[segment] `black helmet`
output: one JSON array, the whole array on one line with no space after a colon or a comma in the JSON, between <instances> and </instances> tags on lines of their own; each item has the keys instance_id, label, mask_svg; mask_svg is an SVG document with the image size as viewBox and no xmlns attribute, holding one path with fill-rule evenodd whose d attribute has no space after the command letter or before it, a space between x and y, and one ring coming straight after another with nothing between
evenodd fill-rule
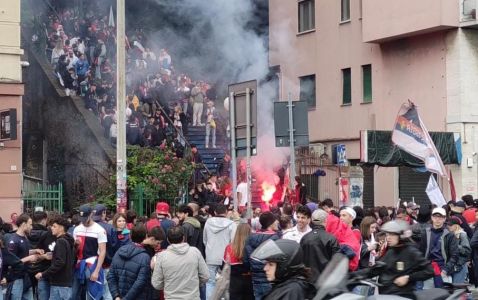
<instances>
[{"instance_id":1,"label":"black helmet","mask_svg":"<svg viewBox=\"0 0 478 300\"><path fill-rule=\"evenodd\" d=\"M277 268L275 274L276 281L282 281L296 274L304 268L302 251L299 244L295 241L283 239L277 240L268 240L260 245L252 254L251 257L256 260L262 261L273 262L277 262Z\"/></svg>"}]
</instances>

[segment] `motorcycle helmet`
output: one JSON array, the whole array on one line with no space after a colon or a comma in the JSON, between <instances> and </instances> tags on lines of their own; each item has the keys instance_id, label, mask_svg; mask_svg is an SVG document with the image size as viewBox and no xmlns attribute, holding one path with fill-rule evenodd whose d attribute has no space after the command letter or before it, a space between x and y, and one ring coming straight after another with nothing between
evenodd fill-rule
<instances>
[{"instance_id":1,"label":"motorcycle helmet","mask_svg":"<svg viewBox=\"0 0 478 300\"><path fill-rule=\"evenodd\" d=\"M306 267L302 264L303 256L300 246L297 242L290 240L280 239L278 240L268 240L260 245L251 255L252 259L264 262L277 262L277 267L275 273L276 281L283 281L294 275Z\"/></svg>"},{"instance_id":2,"label":"motorcycle helmet","mask_svg":"<svg viewBox=\"0 0 478 300\"><path fill-rule=\"evenodd\" d=\"M394 220L388 222L381 226L380 230L387 233L391 233L399 235L400 239L406 239L411 237L412 236L412 232L408 223L404 221L400 220Z\"/></svg>"}]
</instances>

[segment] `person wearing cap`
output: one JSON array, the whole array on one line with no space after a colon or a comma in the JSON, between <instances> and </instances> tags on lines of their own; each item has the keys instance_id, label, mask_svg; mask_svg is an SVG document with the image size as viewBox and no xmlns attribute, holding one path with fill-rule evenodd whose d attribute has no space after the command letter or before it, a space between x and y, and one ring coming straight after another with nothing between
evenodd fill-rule
<instances>
[{"instance_id":1,"label":"person wearing cap","mask_svg":"<svg viewBox=\"0 0 478 300\"><path fill-rule=\"evenodd\" d=\"M72 300L85 299L87 294L89 299L103 296L104 272L102 266L104 262L106 254L107 234L104 228L93 220L94 209L88 204L80 205L79 212L80 224L76 226L73 232L73 237L77 246L77 262L75 266L75 274L72 289Z\"/></svg>"},{"instance_id":2,"label":"person wearing cap","mask_svg":"<svg viewBox=\"0 0 478 300\"><path fill-rule=\"evenodd\" d=\"M451 216L447 221L447 226L450 233L454 235L457 240L458 246L458 254L459 252L457 263L456 263L454 272L452 275L452 282L455 284L464 284L468 274L468 268L467 263L471 257L471 248L468 237L462 228L462 220L455 216Z\"/></svg>"},{"instance_id":3,"label":"person wearing cap","mask_svg":"<svg viewBox=\"0 0 478 300\"><path fill-rule=\"evenodd\" d=\"M460 200L455 202L451 201L449 202L450 212L450 217L454 216L455 217L459 218L461 221L461 225L460 225L466 233L469 239L471 239L473 235L473 231L466 220L463 215L462 215L466 208L466 205L464 201Z\"/></svg>"},{"instance_id":4,"label":"person wearing cap","mask_svg":"<svg viewBox=\"0 0 478 300\"><path fill-rule=\"evenodd\" d=\"M311 282L315 283L318 278L330 260L332 259L333 255L340 252L340 247L336 238L325 230L328 214L327 212L321 209L317 209L312 214L311 221L312 231L304 235L300 241L300 245L303 252L304 264L312 270Z\"/></svg>"},{"instance_id":5,"label":"person wearing cap","mask_svg":"<svg viewBox=\"0 0 478 300\"><path fill-rule=\"evenodd\" d=\"M354 235L359 243L361 243L361 233L359 229L353 228L353 221L356 219L357 215L356 211L351 207L346 206L341 209L339 213L340 215L340 220L344 223L350 228L351 228Z\"/></svg>"},{"instance_id":6,"label":"person wearing cap","mask_svg":"<svg viewBox=\"0 0 478 300\"><path fill-rule=\"evenodd\" d=\"M164 232L167 232L171 227L175 226L175 223L171 220L169 218L169 204L165 202L158 202L156 205L156 219L150 220L146 222L146 225L148 232L153 228L158 226L162 228ZM169 244L167 240L166 240L161 243L161 249L165 249L167 248Z\"/></svg>"},{"instance_id":7,"label":"person wearing cap","mask_svg":"<svg viewBox=\"0 0 478 300\"><path fill-rule=\"evenodd\" d=\"M309 224L311 219L311 212L308 207L304 205L299 207L296 212L296 216L297 224L293 227L288 230L283 232L283 239L287 239L295 241L300 244L301 238L312 230Z\"/></svg>"},{"instance_id":8,"label":"person wearing cap","mask_svg":"<svg viewBox=\"0 0 478 300\"><path fill-rule=\"evenodd\" d=\"M71 297L74 265L75 250L74 246L75 242L72 236L67 233L69 226L68 222L64 217L58 216L52 220L51 233L56 237L56 241L52 246L52 252L46 253L51 261L51 265L45 270L36 274L35 277L38 281L43 280L49 281L50 286L49 295L49 299L68 299Z\"/></svg>"},{"instance_id":9,"label":"person wearing cap","mask_svg":"<svg viewBox=\"0 0 478 300\"><path fill-rule=\"evenodd\" d=\"M252 277L254 295L256 300L260 300L271 291L272 287L266 276L264 269L264 265L262 262L252 259L251 255L257 247L258 247L264 242L269 239L276 240L280 239L280 236L278 232L278 219L272 212L265 212L260 215L259 220L262 229L259 231L250 235L247 239L245 245L245 253L243 257L243 261L246 266L250 266Z\"/></svg>"},{"instance_id":10,"label":"person wearing cap","mask_svg":"<svg viewBox=\"0 0 478 300\"><path fill-rule=\"evenodd\" d=\"M106 250L106 254L103 265L103 269L105 274L105 279L108 275L109 269L113 258L116 247L115 242L116 241L115 234L116 236L115 230L112 225L106 222L107 210L106 206L102 204L96 204L94 208L93 221L100 225L106 231L107 239ZM112 299L111 295L109 291L109 287L107 282L105 282L103 300L108 300Z\"/></svg>"},{"instance_id":11,"label":"person wearing cap","mask_svg":"<svg viewBox=\"0 0 478 300\"><path fill-rule=\"evenodd\" d=\"M431 228L427 228L421 235L421 240L419 246L419 248L426 258L431 261L435 272L434 282L424 282L424 288L434 287L443 287L443 282L456 271L459 254L458 249L458 242L453 233L450 233L444 224L446 219L446 211L442 208L434 208L432 212L432 224Z\"/></svg>"}]
</instances>

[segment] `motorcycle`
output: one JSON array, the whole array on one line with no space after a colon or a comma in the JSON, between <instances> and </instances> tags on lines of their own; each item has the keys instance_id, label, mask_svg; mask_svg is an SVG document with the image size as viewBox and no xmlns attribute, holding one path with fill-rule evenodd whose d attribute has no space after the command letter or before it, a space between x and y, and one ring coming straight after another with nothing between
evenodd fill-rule
<instances>
[{"instance_id":1,"label":"motorcycle","mask_svg":"<svg viewBox=\"0 0 478 300\"><path fill-rule=\"evenodd\" d=\"M403 300L410 299L399 296L389 295L378 295L378 288L380 284L368 278L361 276L349 276L349 263L347 258L341 254L337 254L332 259L327 266L318 279L315 285L318 291L313 300ZM417 300L466 300L470 292L467 284L457 285L445 283L444 288L436 288L413 292ZM355 286L366 286L375 290L374 295L366 296L350 292ZM383 268L385 264L382 262L377 262L373 268Z\"/></svg>"}]
</instances>

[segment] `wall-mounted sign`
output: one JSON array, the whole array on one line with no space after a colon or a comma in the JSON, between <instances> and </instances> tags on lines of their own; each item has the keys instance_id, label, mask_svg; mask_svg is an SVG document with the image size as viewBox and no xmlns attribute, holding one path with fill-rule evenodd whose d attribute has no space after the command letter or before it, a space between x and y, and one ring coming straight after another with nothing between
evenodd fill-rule
<instances>
[{"instance_id":1,"label":"wall-mounted sign","mask_svg":"<svg viewBox=\"0 0 478 300\"><path fill-rule=\"evenodd\" d=\"M0 111L0 141L7 140L16 140L17 138L17 114L16 109L10 109L8 110Z\"/></svg>"}]
</instances>

